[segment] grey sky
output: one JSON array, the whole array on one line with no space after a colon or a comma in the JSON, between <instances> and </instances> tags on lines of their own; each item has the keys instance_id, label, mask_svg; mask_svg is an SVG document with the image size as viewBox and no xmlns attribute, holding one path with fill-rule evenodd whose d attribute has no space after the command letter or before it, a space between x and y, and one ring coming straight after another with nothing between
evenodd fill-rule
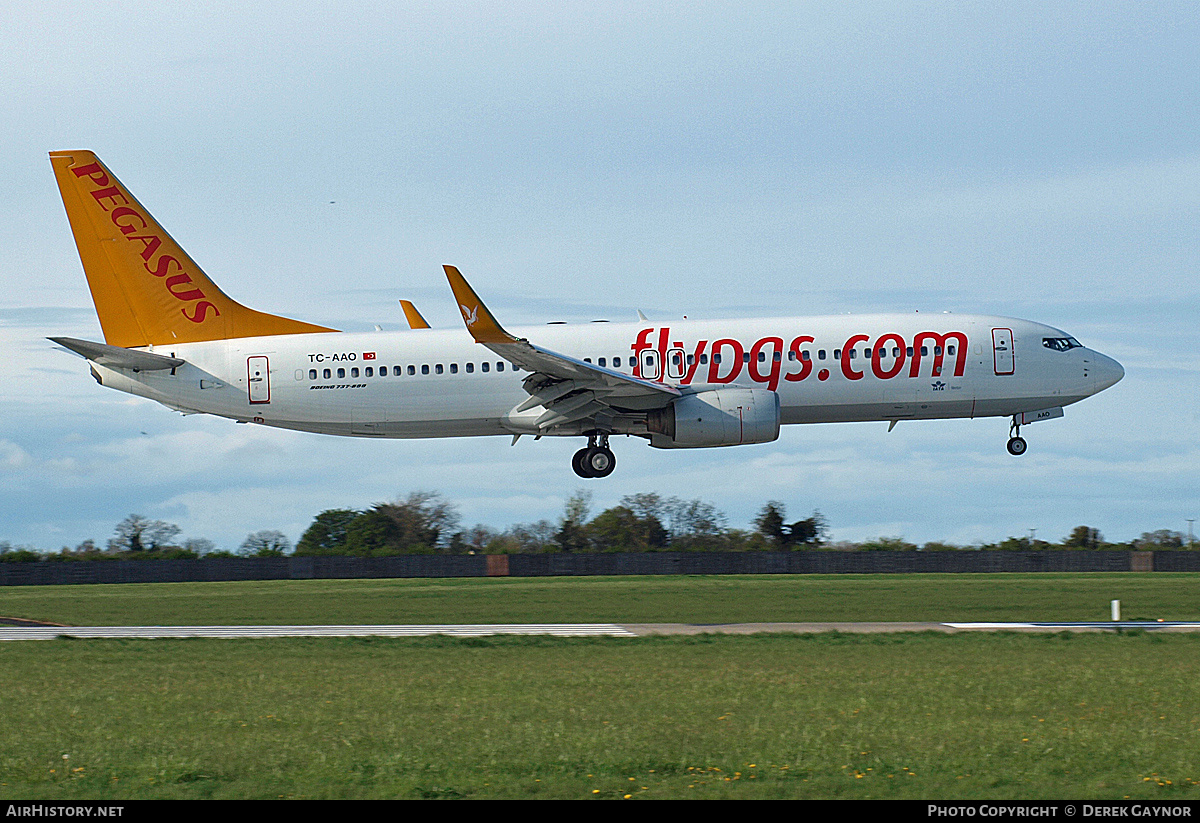
<instances>
[{"instance_id":1,"label":"grey sky","mask_svg":"<svg viewBox=\"0 0 1200 823\"><path fill-rule=\"evenodd\" d=\"M6 4L0 84L5 91L0 247L0 539L50 549L106 537L128 512L169 520L231 549L250 531L279 528L295 539L322 508L366 505L419 489L437 489L459 505L465 523L500 525L558 516L565 495L586 484L601 508L636 490L706 499L744 527L765 499L783 499L798 518L820 507L841 539L900 534L911 540L995 540L1032 529L1053 540L1084 522L1119 540L1156 528L1185 529L1200 487L1199 357L1200 120L1200 13L1192 3L845 3L827 4L283 3L129 4ZM568 469L574 441L509 444L506 439L369 442L265 430L168 410L94 385L83 362L50 347L46 334L101 338L46 153L59 148L93 148L225 290L250 306L344 328L401 327L397 298L412 298L435 326L459 323L439 265L456 263L506 324L631 317L638 307L656 319L922 309L1004 313L1057 325L1126 365L1122 384L1026 431L1031 451L1018 461L1004 453L1005 421L976 421L788 427L777 444L689 453L652 451L636 439L616 442L619 467L609 480L583 484Z\"/></svg>"}]
</instances>

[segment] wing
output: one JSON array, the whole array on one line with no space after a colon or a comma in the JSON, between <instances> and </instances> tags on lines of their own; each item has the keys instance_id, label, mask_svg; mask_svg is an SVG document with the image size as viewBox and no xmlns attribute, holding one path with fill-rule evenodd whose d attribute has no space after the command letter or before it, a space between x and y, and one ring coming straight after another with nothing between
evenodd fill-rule
<instances>
[{"instance_id":1,"label":"wing","mask_svg":"<svg viewBox=\"0 0 1200 823\"><path fill-rule=\"evenodd\" d=\"M512 410L506 419L515 428L540 434L553 434L557 428L566 433L576 433L575 429L609 431L614 417L629 412L642 412L665 407L682 393L671 386L625 374L540 347L506 332L457 269L447 264L444 269L468 330L476 341L506 360L532 373L524 379L523 387L530 397Z\"/></svg>"}]
</instances>

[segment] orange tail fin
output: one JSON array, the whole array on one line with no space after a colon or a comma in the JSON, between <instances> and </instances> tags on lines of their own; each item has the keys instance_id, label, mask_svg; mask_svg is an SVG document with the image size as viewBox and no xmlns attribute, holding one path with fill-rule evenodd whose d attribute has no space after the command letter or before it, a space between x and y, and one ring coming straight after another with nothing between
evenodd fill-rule
<instances>
[{"instance_id":1,"label":"orange tail fin","mask_svg":"<svg viewBox=\"0 0 1200 823\"><path fill-rule=\"evenodd\" d=\"M113 346L129 347L271 335L337 331L329 328L255 311L226 296L91 151L51 151L50 157L106 342Z\"/></svg>"}]
</instances>

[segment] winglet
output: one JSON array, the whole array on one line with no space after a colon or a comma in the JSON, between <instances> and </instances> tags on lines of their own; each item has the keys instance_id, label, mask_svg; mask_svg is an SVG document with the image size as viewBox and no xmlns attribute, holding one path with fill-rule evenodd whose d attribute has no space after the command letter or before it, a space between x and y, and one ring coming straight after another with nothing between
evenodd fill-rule
<instances>
[{"instance_id":1,"label":"winglet","mask_svg":"<svg viewBox=\"0 0 1200 823\"><path fill-rule=\"evenodd\" d=\"M518 338L511 335L502 328L456 267L445 264L444 269L452 290L469 332L478 343L510 343L519 342Z\"/></svg>"},{"instance_id":2,"label":"winglet","mask_svg":"<svg viewBox=\"0 0 1200 823\"><path fill-rule=\"evenodd\" d=\"M429 329L430 326L411 301L401 299L400 302L410 328L414 330L421 329Z\"/></svg>"}]
</instances>

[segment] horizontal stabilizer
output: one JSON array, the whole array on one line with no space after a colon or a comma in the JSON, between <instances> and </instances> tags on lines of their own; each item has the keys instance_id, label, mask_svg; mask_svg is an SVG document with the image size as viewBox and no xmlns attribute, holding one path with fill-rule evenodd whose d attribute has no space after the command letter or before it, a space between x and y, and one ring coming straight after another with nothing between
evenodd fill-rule
<instances>
[{"instance_id":1,"label":"horizontal stabilizer","mask_svg":"<svg viewBox=\"0 0 1200 823\"><path fill-rule=\"evenodd\" d=\"M48 339L89 360L104 366L142 371L173 369L184 364L185 360L153 353L123 348L95 342L65 337L52 337Z\"/></svg>"}]
</instances>

